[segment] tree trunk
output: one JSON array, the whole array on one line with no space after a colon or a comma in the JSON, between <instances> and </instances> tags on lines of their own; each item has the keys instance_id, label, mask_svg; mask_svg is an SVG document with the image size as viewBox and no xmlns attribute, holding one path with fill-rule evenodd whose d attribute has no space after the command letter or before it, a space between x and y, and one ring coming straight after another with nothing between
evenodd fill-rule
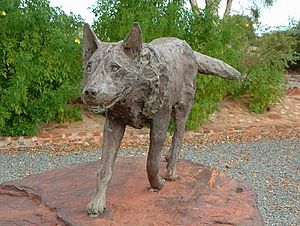
<instances>
[{"instance_id":1,"label":"tree trunk","mask_svg":"<svg viewBox=\"0 0 300 226\"><path fill-rule=\"evenodd\" d=\"M189 0L192 10L195 16L199 16L200 13L198 5L196 0Z\"/></svg>"},{"instance_id":2,"label":"tree trunk","mask_svg":"<svg viewBox=\"0 0 300 226\"><path fill-rule=\"evenodd\" d=\"M226 8L224 13L223 18L227 18L225 17L229 16L231 9L233 0L227 0Z\"/></svg>"},{"instance_id":3,"label":"tree trunk","mask_svg":"<svg viewBox=\"0 0 300 226\"><path fill-rule=\"evenodd\" d=\"M210 10L213 15L218 15L218 8L221 0L205 0L206 5L205 8L209 10Z\"/></svg>"}]
</instances>

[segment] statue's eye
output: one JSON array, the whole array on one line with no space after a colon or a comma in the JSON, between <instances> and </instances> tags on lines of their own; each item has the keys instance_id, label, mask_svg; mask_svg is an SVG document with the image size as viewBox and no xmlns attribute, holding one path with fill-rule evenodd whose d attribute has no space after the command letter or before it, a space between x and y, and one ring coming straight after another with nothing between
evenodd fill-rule
<instances>
[{"instance_id":1,"label":"statue's eye","mask_svg":"<svg viewBox=\"0 0 300 226\"><path fill-rule=\"evenodd\" d=\"M90 73L91 71L91 64L89 62L88 65L86 67L86 72Z\"/></svg>"},{"instance_id":2,"label":"statue's eye","mask_svg":"<svg viewBox=\"0 0 300 226\"><path fill-rule=\"evenodd\" d=\"M122 67L117 64L112 64L111 66L111 70L112 72L116 72Z\"/></svg>"}]
</instances>

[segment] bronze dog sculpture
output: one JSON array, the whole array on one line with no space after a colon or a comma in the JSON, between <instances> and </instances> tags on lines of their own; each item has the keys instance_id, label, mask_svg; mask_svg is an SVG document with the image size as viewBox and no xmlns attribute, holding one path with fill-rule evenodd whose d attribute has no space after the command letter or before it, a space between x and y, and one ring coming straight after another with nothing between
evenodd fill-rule
<instances>
[{"instance_id":1,"label":"bronze dog sculpture","mask_svg":"<svg viewBox=\"0 0 300 226\"><path fill-rule=\"evenodd\" d=\"M112 177L113 165L127 124L135 128L142 128L145 123L150 123L150 146L146 164L148 179L153 190L160 190L164 185L164 179L159 176L159 168L160 156L164 143L170 119L172 116L175 126L175 130L172 138L172 142L167 159L167 170L165 180L176 180L176 159L181 148L186 122L190 112L195 92L195 79L198 72L205 74L218 76L229 79L238 79L242 76L236 69L221 61L194 51L185 41L175 38L162 38L156 39L149 43L143 43L141 29L138 23L134 23L127 37L122 41L114 43L104 43L99 40L87 23L84 27L84 85L83 96L84 102L92 108L105 111L106 119L103 135L102 155L100 168L97 174L97 187L95 195L87 207L89 216L96 216L104 211L106 204L106 191Z\"/></svg>"}]
</instances>

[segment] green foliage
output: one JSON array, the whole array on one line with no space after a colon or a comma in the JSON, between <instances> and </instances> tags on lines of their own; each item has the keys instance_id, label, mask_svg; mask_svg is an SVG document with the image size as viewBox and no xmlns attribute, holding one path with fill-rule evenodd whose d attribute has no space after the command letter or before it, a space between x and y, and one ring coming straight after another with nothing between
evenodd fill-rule
<instances>
[{"instance_id":1,"label":"green foliage","mask_svg":"<svg viewBox=\"0 0 300 226\"><path fill-rule=\"evenodd\" d=\"M293 31L293 35L297 41L295 49L298 54L300 54L300 19L296 24L292 30Z\"/></svg>"},{"instance_id":2,"label":"green foliage","mask_svg":"<svg viewBox=\"0 0 300 226\"><path fill-rule=\"evenodd\" d=\"M277 31L265 34L261 37L255 39L247 53L247 72L248 76L244 83L244 89L249 95L249 106L250 110L256 113L261 113L265 112L269 105L277 103L286 90L286 82L284 76L285 69L288 67L289 62L293 62L297 59L297 55L294 49L296 43L296 39L292 35L291 31L285 31L283 32Z\"/></svg>"},{"instance_id":3,"label":"green foliage","mask_svg":"<svg viewBox=\"0 0 300 226\"><path fill-rule=\"evenodd\" d=\"M95 15L94 28L97 34L102 41L118 41L125 38L133 22L139 22L143 30L144 41L147 42L159 37L164 37L166 36L183 38L184 39L190 24L191 12L184 7L184 0L156 0L152 1L148 0L98 0L96 6L92 9Z\"/></svg>"},{"instance_id":4,"label":"green foliage","mask_svg":"<svg viewBox=\"0 0 300 226\"><path fill-rule=\"evenodd\" d=\"M59 9L50 7L47 0L1 0L1 9L5 14L0 17L0 134L7 135L33 135L37 130L39 124L55 119L62 121L66 118L77 119L78 115L75 109L67 105L68 101L73 99L80 95L80 83L82 75L81 56L81 46L73 42L79 36L82 29L82 19L73 15L69 16Z\"/></svg>"},{"instance_id":5,"label":"green foliage","mask_svg":"<svg viewBox=\"0 0 300 226\"><path fill-rule=\"evenodd\" d=\"M195 50L222 60L236 68L241 72L245 72L246 66L242 64L241 60L245 57L248 44L255 36L253 27L250 18L239 16L228 17L222 20L218 17L203 10L202 14L193 21L191 32L187 39L193 48ZM207 76L197 76L197 87L195 99L187 125L187 129L195 129L205 122L213 112L219 109L218 102L228 95L236 96L240 95L243 91L241 86L241 82L224 80L217 77Z\"/></svg>"},{"instance_id":6,"label":"green foliage","mask_svg":"<svg viewBox=\"0 0 300 226\"><path fill-rule=\"evenodd\" d=\"M298 60L297 58L295 62L290 62L289 67L290 69L300 71L300 38L300 20L297 20L299 21L293 23L291 27L293 28L289 31L292 32L292 35L296 41L296 42L293 48L297 54L298 56Z\"/></svg>"},{"instance_id":7,"label":"green foliage","mask_svg":"<svg viewBox=\"0 0 300 226\"><path fill-rule=\"evenodd\" d=\"M240 15L234 16L221 20L217 17L206 12L203 12L201 17L195 19L189 41L193 48L208 55L221 59L241 71L247 78L242 82L236 82L228 81L213 77L197 77L197 90L195 100L187 126L191 129L196 128L208 119L209 115L218 108L217 102L229 95L234 96L244 95L248 96L250 110L256 113L262 113L266 111L268 106L277 102L286 90L286 84L284 76L284 72L290 62L296 60L296 55L293 47L296 43L296 39L292 37L291 32L276 32L265 34L261 37L256 37L253 25L256 18L250 18Z\"/></svg>"}]
</instances>

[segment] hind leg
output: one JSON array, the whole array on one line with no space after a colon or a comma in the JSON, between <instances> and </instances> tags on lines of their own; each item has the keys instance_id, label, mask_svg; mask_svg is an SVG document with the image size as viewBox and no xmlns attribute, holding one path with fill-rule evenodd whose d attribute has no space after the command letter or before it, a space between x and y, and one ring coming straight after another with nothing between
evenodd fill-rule
<instances>
[{"instance_id":1,"label":"hind leg","mask_svg":"<svg viewBox=\"0 0 300 226\"><path fill-rule=\"evenodd\" d=\"M162 109L161 111L154 116L152 121L150 124L150 145L147 160L147 173L148 179L152 188L156 190L157 190L161 189L164 185L164 181L159 175L159 167L161 150L162 150L166 136L170 117L170 110L168 109Z\"/></svg>"},{"instance_id":2,"label":"hind leg","mask_svg":"<svg viewBox=\"0 0 300 226\"><path fill-rule=\"evenodd\" d=\"M187 104L188 105L178 104L173 109L173 117L175 125L175 130L172 139L172 141L168 156L166 158L167 162L168 160L167 167L167 172L165 178L167 180L173 181L176 177L176 162L180 151L182 147L183 135L184 135L186 122L190 113L191 105Z\"/></svg>"}]
</instances>

